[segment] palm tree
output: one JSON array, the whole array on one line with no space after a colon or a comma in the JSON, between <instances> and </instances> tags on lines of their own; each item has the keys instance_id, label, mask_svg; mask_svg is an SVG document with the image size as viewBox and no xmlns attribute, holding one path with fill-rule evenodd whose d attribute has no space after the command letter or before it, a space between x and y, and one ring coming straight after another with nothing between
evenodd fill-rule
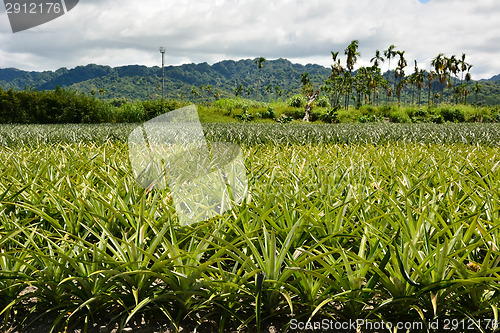
<instances>
[{"instance_id":1,"label":"palm tree","mask_svg":"<svg viewBox=\"0 0 500 333\"><path fill-rule=\"evenodd\" d=\"M393 58L396 56L397 52L395 49L397 47L394 45L390 45L387 50L384 51L384 55L385 57L388 61L388 72L390 72L390 64L391 58ZM393 93L387 95L387 104L388 102L388 97L392 96L392 94ZM389 91L390 89L392 93L392 89L391 90L389 86Z\"/></svg>"},{"instance_id":2,"label":"palm tree","mask_svg":"<svg viewBox=\"0 0 500 333\"><path fill-rule=\"evenodd\" d=\"M469 64L465 61L466 55L465 53L462 53L461 59L459 61L459 68L462 74L461 76L461 80L460 82L461 86L463 86L464 76L465 71L467 71L469 72L472 65ZM464 96L464 102L466 105L466 96ZM467 73L469 76L470 78L470 73ZM467 76L466 78L465 77L467 83ZM464 88L467 90L467 87Z\"/></svg>"},{"instance_id":3,"label":"palm tree","mask_svg":"<svg viewBox=\"0 0 500 333\"><path fill-rule=\"evenodd\" d=\"M414 104L414 93L413 84L418 90L417 83L419 71L418 64L416 60L414 60L414 72L410 77L410 82L412 86L412 104Z\"/></svg>"},{"instance_id":4,"label":"palm tree","mask_svg":"<svg viewBox=\"0 0 500 333\"><path fill-rule=\"evenodd\" d=\"M195 99L198 95L198 91L197 91L195 86L192 86L191 93Z\"/></svg>"},{"instance_id":5,"label":"palm tree","mask_svg":"<svg viewBox=\"0 0 500 333\"><path fill-rule=\"evenodd\" d=\"M416 76L416 84L418 92L417 102L419 106L421 103L421 92L424 80L424 75L425 71L421 69Z\"/></svg>"},{"instance_id":6,"label":"palm tree","mask_svg":"<svg viewBox=\"0 0 500 333\"><path fill-rule=\"evenodd\" d=\"M464 93L464 103L467 104L467 96L470 91L469 92L468 85L469 81L471 81L471 77L470 70L473 66L469 64L468 63L467 69L467 73L465 77L466 85Z\"/></svg>"},{"instance_id":7,"label":"palm tree","mask_svg":"<svg viewBox=\"0 0 500 333\"><path fill-rule=\"evenodd\" d=\"M245 89L243 89L243 84L240 84L232 90L234 91L236 97L238 97L240 92L241 92Z\"/></svg>"},{"instance_id":8,"label":"palm tree","mask_svg":"<svg viewBox=\"0 0 500 333\"><path fill-rule=\"evenodd\" d=\"M336 52L331 51L332 58L334 63L338 60L337 59L339 53L338 51Z\"/></svg>"},{"instance_id":9,"label":"palm tree","mask_svg":"<svg viewBox=\"0 0 500 333\"><path fill-rule=\"evenodd\" d=\"M445 61L444 54L440 53L438 56L431 61L431 66L433 66L435 70L435 72L441 84L441 101L443 97L444 85L446 81L446 68L447 62Z\"/></svg>"},{"instance_id":10,"label":"palm tree","mask_svg":"<svg viewBox=\"0 0 500 333\"><path fill-rule=\"evenodd\" d=\"M257 94L259 93L260 82L261 78L261 71L263 67L263 63L267 61L266 60L264 57L260 57L256 59L255 62L258 66L258 77Z\"/></svg>"},{"instance_id":11,"label":"palm tree","mask_svg":"<svg viewBox=\"0 0 500 333\"><path fill-rule=\"evenodd\" d=\"M400 106L401 102L401 93L405 83L406 83L404 69L407 65L407 62L404 56L405 51L396 51L399 56L398 65L395 72L395 79L399 79L399 81L397 85L396 93L398 97L398 103Z\"/></svg>"},{"instance_id":12,"label":"palm tree","mask_svg":"<svg viewBox=\"0 0 500 333\"><path fill-rule=\"evenodd\" d=\"M358 40L353 40L348 47L344 51L347 58L346 64L349 74L347 81L347 83L348 89L347 89L345 105L346 105L346 110L348 110L350 95L352 91L352 71L356 62L357 62L357 58L361 54L357 52L358 46Z\"/></svg>"},{"instance_id":13,"label":"palm tree","mask_svg":"<svg viewBox=\"0 0 500 333\"><path fill-rule=\"evenodd\" d=\"M347 67L350 73L351 72L352 72L354 65L357 61L357 57L361 54L357 52L358 46L358 40L353 40L349 46L345 49L345 54L347 57Z\"/></svg>"},{"instance_id":14,"label":"palm tree","mask_svg":"<svg viewBox=\"0 0 500 333\"><path fill-rule=\"evenodd\" d=\"M477 106L478 100L478 95L482 87L482 85L477 82L476 83L473 89L475 93L476 99L475 97L476 101L475 102Z\"/></svg>"},{"instance_id":15,"label":"palm tree","mask_svg":"<svg viewBox=\"0 0 500 333\"><path fill-rule=\"evenodd\" d=\"M457 74L459 69L458 67L459 65L459 61L454 54L449 58L445 58L447 63L446 62L446 67L448 71L448 73L447 88L451 88L453 85L451 78L451 74L453 74L457 80L458 78Z\"/></svg>"},{"instance_id":16,"label":"palm tree","mask_svg":"<svg viewBox=\"0 0 500 333\"><path fill-rule=\"evenodd\" d=\"M342 87L340 86L343 81L340 75L345 72L342 66L341 67L340 59L337 59L339 52L335 52L331 52L334 64L331 67L331 74L329 79L325 83L331 88L327 90L331 93L330 103L331 101L331 106L335 108L340 107L340 99Z\"/></svg>"},{"instance_id":17,"label":"palm tree","mask_svg":"<svg viewBox=\"0 0 500 333\"><path fill-rule=\"evenodd\" d=\"M429 89L428 90L428 105L430 105L431 97L430 98L431 92L432 82L436 76L436 73L433 71L431 71L426 74L427 79L427 84Z\"/></svg>"},{"instance_id":18,"label":"palm tree","mask_svg":"<svg viewBox=\"0 0 500 333\"><path fill-rule=\"evenodd\" d=\"M378 68L379 66L379 62L384 62L385 59L382 56L380 51L376 49L375 56L369 61L374 64L373 70L379 69ZM377 92L377 88L378 82L375 78L374 85L374 99L375 101L375 96Z\"/></svg>"},{"instance_id":19,"label":"palm tree","mask_svg":"<svg viewBox=\"0 0 500 333\"><path fill-rule=\"evenodd\" d=\"M468 84L470 80L471 82L471 77L470 70L473 66L474 65L467 64L467 74L465 75L466 87L466 92L468 89ZM466 96L465 95L464 103L467 104Z\"/></svg>"},{"instance_id":20,"label":"palm tree","mask_svg":"<svg viewBox=\"0 0 500 333\"><path fill-rule=\"evenodd\" d=\"M375 67L377 67L379 66L379 62L384 62L384 58L381 55L380 51L378 50L376 50L375 56L369 61L374 64Z\"/></svg>"},{"instance_id":21,"label":"palm tree","mask_svg":"<svg viewBox=\"0 0 500 333\"><path fill-rule=\"evenodd\" d=\"M384 55L388 61L388 71L390 71L390 60L396 56L397 52L396 50L395 52L395 45L390 45L388 49L384 51Z\"/></svg>"},{"instance_id":22,"label":"palm tree","mask_svg":"<svg viewBox=\"0 0 500 333\"><path fill-rule=\"evenodd\" d=\"M208 94L209 100L210 102L211 92L212 86L210 85L206 85L205 88Z\"/></svg>"}]
</instances>

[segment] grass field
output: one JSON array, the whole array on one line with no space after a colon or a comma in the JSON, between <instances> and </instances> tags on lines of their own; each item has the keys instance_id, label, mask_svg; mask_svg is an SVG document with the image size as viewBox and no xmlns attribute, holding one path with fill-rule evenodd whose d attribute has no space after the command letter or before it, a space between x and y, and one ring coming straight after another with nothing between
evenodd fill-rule
<instances>
[{"instance_id":1,"label":"grass field","mask_svg":"<svg viewBox=\"0 0 500 333\"><path fill-rule=\"evenodd\" d=\"M337 125L223 124L204 124L207 140L238 142L244 153L250 190L244 201L222 216L186 227L179 227L169 190L145 190L136 185L130 168L126 140L135 125L1 125L0 132L0 310L4 329L17 325L21 327L49 319L54 331L92 331L102 326L122 329L160 320L170 323L173 328L198 326L197 332L258 331L273 323L282 331L291 330L290 322L326 319L341 321L361 319L380 322L420 322L426 330L436 319L461 332L464 324L476 331L491 332L497 319L500 296L500 156L499 152L500 126L495 124L341 124Z\"/></svg>"}]
</instances>

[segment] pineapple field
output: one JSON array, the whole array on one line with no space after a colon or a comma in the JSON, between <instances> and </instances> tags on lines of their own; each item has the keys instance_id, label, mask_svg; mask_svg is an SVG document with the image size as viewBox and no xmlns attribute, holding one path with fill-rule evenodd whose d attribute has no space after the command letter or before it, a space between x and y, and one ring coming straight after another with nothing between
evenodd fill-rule
<instances>
[{"instance_id":1,"label":"pineapple field","mask_svg":"<svg viewBox=\"0 0 500 333\"><path fill-rule=\"evenodd\" d=\"M39 332L42 326L53 332L109 332L160 326L170 331L223 332L269 332L271 326L281 332L307 331L312 324L317 332L328 330L318 323L358 322L355 331L369 332L368 323L418 323L418 329L384 330L393 332L462 331L493 332L497 327L500 298L500 126L496 124L403 124L369 123L331 124L203 123L206 140L238 143L243 151L249 188L245 199L224 214L189 226L180 226L169 190L144 189L137 185L131 171L126 138L136 124L50 125L0 125L0 326L7 332Z\"/></svg>"}]
</instances>

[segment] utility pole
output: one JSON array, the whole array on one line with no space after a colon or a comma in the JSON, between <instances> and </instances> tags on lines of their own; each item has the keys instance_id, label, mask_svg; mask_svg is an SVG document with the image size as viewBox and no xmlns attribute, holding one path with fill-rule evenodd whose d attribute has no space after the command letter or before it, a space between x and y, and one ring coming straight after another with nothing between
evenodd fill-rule
<instances>
[{"instance_id":1,"label":"utility pole","mask_svg":"<svg viewBox=\"0 0 500 333\"><path fill-rule=\"evenodd\" d=\"M164 62L164 55L166 50L165 47L160 47L159 50L161 54L162 58L162 84L161 88L162 92L162 102L163 104L164 96L164 85L165 79Z\"/></svg>"}]
</instances>

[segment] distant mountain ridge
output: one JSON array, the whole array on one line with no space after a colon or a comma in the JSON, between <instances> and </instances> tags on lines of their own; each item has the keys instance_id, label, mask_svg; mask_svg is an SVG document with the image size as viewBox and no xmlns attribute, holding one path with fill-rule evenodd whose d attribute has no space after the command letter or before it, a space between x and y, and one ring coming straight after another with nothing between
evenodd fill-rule
<instances>
[{"instance_id":1,"label":"distant mountain ridge","mask_svg":"<svg viewBox=\"0 0 500 333\"><path fill-rule=\"evenodd\" d=\"M234 88L242 85L241 95L254 96L257 83L260 77L260 88L264 90L269 86L267 94L271 94L270 90L276 93L276 87L286 92L298 91L301 86L300 75L305 72L309 72L312 81L321 84L329 75L331 69L318 65L307 65L293 64L289 61L284 59L272 60L265 62L260 74L254 60L248 59L239 61L227 60L210 65L206 63L165 66L165 96L169 98L190 97L199 97L217 92L222 96L234 95ZM162 71L158 66L150 67L139 65L132 65L115 67L91 64L84 66L78 66L72 69L62 68L55 71L30 72L12 68L0 69L0 88L20 90L31 87L37 90L53 90L57 86L74 89L81 92L90 93L104 89L103 98L115 98L144 99L161 95L158 85L161 83ZM251 88L250 94L246 91Z\"/></svg>"},{"instance_id":2,"label":"distant mountain ridge","mask_svg":"<svg viewBox=\"0 0 500 333\"><path fill-rule=\"evenodd\" d=\"M165 97L195 101L213 100L217 97L234 97L236 88L242 88L237 93L241 96L256 99L267 100L287 97L300 92L301 86L301 74L308 72L312 82L318 89L331 74L330 68L314 64L302 65L293 63L286 59L267 60L260 71L254 59L235 60L226 60L210 65L206 63L165 66ZM91 64L70 69L62 68L55 71L25 71L13 68L0 69L0 88L21 90L32 88L38 90L53 90L57 86L68 88L104 99L118 99L122 98L133 100L155 99L161 97L161 86L162 71L160 66L149 67L141 65L131 65L115 67ZM480 80L484 94L488 95L487 104L500 104L500 74L488 80ZM392 79L392 72L386 72L385 77ZM475 81L468 83L472 86Z\"/></svg>"},{"instance_id":3,"label":"distant mountain ridge","mask_svg":"<svg viewBox=\"0 0 500 333\"><path fill-rule=\"evenodd\" d=\"M481 80L484 81L496 82L500 81L500 74L496 75L492 77L491 78L486 80Z\"/></svg>"}]
</instances>

